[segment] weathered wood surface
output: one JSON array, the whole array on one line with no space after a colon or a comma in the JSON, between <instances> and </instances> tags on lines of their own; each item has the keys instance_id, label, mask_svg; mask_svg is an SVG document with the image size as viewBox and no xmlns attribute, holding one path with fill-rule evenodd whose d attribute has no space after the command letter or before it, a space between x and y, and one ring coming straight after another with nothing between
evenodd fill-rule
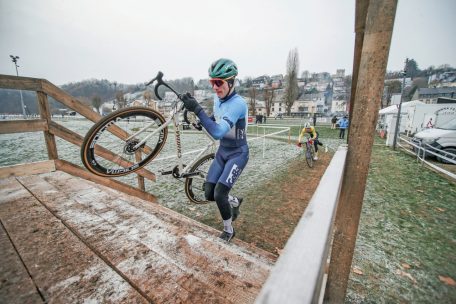
<instances>
[{"instance_id":1,"label":"weathered wood surface","mask_svg":"<svg viewBox=\"0 0 456 304\"><path fill-rule=\"evenodd\" d=\"M29 90L32 91L41 91L43 90L42 85L42 79L36 78L25 77L12 75L8 75L0 74L0 88L5 89Z\"/></svg>"},{"instance_id":2,"label":"weathered wood surface","mask_svg":"<svg viewBox=\"0 0 456 304\"><path fill-rule=\"evenodd\" d=\"M24 120L4 121L0 121L0 134L9 134L14 133L29 132L44 131L48 130L48 128L46 120L40 119L35 119L33 120Z\"/></svg>"},{"instance_id":3,"label":"weathered wood surface","mask_svg":"<svg viewBox=\"0 0 456 304\"><path fill-rule=\"evenodd\" d=\"M37 174L41 173L45 173L55 171L55 164L53 160L47 161L42 161L24 164L20 164L11 166L4 167L0 167L0 178L4 178L18 176Z\"/></svg>"},{"instance_id":4,"label":"weathered wood surface","mask_svg":"<svg viewBox=\"0 0 456 304\"><path fill-rule=\"evenodd\" d=\"M37 303L71 303L87 301L120 303L129 300L140 303L147 303L147 301L89 248L25 188L14 178L0 180L0 220L11 242L6 244L2 243L1 253L13 245L16 252L16 258L22 260L22 264L17 262L13 265L6 260L4 254L0 255L2 286L0 290L0 303L25 303L28 298ZM24 277L24 272L29 273L28 279ZM21 286L24 281L28 287ZM54 188L44 191L56 191ZM40 298L46 300L40 302ZM20 273L19 277L14 275Z\"/></svg>"},{"instance_id":5,"label":"weathered wood surface","mask_svg":"<svg viewBox=\"0 0 456 304\"><path fill-rule=\"evenodd\" d=\"M84 169L74 164L64 160L55 160L55 165L57 170L60 170L75 176L83 178L87 180L92 181L105 186L118 190L130 195L152 202L156 202L156 197L149 192L145 192L139 189L114 179L99 176L95 175Z\"/></svg>"},{"instance_id":6,"label":"weathered wood surface","mask_svg":"<svg viewBox=\"0 0 456 304\"><path fill-rule=\"evenodd\" d=\"M165 208L99 185L83 180L62 172L57 172L2 180L0 184L0 219L26 268L30 273L34 284L47 302L80 302L93 300L120 303L149 301L156 303L250 303L254 301L271 268L273 256L237 240L229 245L218 238L219 232ZM4 302L5 297L19 297L18 290L22 285L15 283L17 278L6 278L11 287L0 291L0 302ZM0 265L4 264L3 257L0 256Z\"/></svg>"},{"instance_id":7,"label":"weathered wood surface","mask_svg":"<svg viewBox=\"0 0 456 304\"><path fill-rule=\"evenodd\" d=\"M42 92L37 92L37 97L40 115L41 119L47 120L47 125L49 128L49 124L51 121L50 107L49 106L47 95ZM47 130L44 130L44 137L48 153L48 158L53 160L58 158L58 153L55 139L54 135Z\"/></svg>"}]
</instances>

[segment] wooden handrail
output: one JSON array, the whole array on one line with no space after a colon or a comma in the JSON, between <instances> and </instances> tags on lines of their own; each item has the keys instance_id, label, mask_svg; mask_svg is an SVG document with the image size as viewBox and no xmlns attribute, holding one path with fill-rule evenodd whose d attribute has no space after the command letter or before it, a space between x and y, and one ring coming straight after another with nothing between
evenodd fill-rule
<instances>
[{"instance_id":1,"label":"wooden handrail","mask_svg":"<svg viewBox=\"0 0 456 304\"><path fill-rule=\"evenodd\" d=\"M0 134L5 134L18 133L27 132L46 131L48 130L47 121L42 119L38 119L34 120L24 120L4 121L0 121Z\"/></svg>"},{"instance_id":2,"label":"wooden handrail","mask_svg":"<svg viewBox=\"0 0 456 304\"><path fill-rule=\"evenodd\" d=\"M115 180L108 182L106 178L99 178L80 167L70 163L58 159L57 148L55 141L54 136L58 136L65 140L80 147L84 139L80 135L52 121L47 96L50 96L59 102L90 120L97 123L102 116L95 112L88 106L59 88L45 79L34 78L0 74L0 88L7 89L25 90L36 91L41 119L9 121L0 121L0 134L24 132L28 132L43 131L45 138L49 159L56 160L56 164L63 170L69 170L81 177L96 181L104 180L102 183L109 186L113 186L136 196L140 195L134 191L140 191L142 194L140 196L150 201L157 201L154 196L145 192L144 177L154 182L156 178L155 174L146 169L141 169L135 172L138 176L139 190L132 191L128 186ZM95 153L122 166L127 167L133 164L108 150L100 146L96 146ZM111 126L108 130L116 136L123 139L129 138L129 134L117 126ZM144 149L146 153L151 153L151 148L146 146Z\"/></svg>"},{"instance_id":3,"label":"wooden handrail","mask_svg":"<svg viewBox=\"0 0 456 304\"><path fill-rule=\"evenodd\" d=\"M5 89L27 90L32 91L41 91L43 90L42 85L42 79L26 77L15 76L11 75L4 75L0 74L0 88Z\"/></svg>"}]
</instances>

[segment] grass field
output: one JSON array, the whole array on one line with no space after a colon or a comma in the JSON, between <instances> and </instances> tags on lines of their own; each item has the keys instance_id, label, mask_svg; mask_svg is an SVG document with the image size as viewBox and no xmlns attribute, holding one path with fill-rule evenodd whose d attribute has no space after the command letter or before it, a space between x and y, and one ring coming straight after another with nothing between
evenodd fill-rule
<instances>
[{"instance_id":1,"label":"grass field","mask_svg":"<svg viewBox=\"0 0 456 304\"><path fill-rule=\"evenodd\" d=\"M356 266L356 272L351 272L347 302L352 303L456 303L456 227L455 223L456 213L456 184L425 168L412 157L402 152L397 152L384 146L374 146L363 206L355 252L352 268Z\"/></svg>"}]
</instances>

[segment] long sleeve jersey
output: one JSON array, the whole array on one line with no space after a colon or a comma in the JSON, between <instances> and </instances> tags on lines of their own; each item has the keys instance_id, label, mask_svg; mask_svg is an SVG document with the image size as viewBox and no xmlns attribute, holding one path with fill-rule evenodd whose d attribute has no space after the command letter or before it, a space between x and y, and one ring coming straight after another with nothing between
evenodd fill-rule
<instances>
[{"instance_id":1,"label":"long sleeve jersey","mask_svg":"<svg viewBox=\"0 0 456 304\"><path fill-rule=\"evenodd\" d=\"M234 91L224 99L214 98L214 115L215 121L210 118L204 111L199 111L198 116L203 126L214 139L220 139L220 145L226 147L239 147L247 144L246 136L247 120L247 105L244 99Z\"/></svg>"}]
</instances>

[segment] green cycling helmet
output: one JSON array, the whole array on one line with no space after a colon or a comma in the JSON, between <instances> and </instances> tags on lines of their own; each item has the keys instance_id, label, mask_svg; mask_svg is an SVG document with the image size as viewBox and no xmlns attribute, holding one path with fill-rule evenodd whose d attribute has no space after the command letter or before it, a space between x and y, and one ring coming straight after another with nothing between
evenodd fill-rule
<instances>
[{"instance_id":1,"label":"green cycling helmet","mask_svg":"<svg viewBox=\"0 0 456 304\"><path fill-rule=\"evenodd\" d=\"M209 77L212 78L217 78L224 79L233 78L238 75L238 70L236 64L231 60L223 58L221 58L212 63L209 69Z\"/></svg>"}]
</instances>

